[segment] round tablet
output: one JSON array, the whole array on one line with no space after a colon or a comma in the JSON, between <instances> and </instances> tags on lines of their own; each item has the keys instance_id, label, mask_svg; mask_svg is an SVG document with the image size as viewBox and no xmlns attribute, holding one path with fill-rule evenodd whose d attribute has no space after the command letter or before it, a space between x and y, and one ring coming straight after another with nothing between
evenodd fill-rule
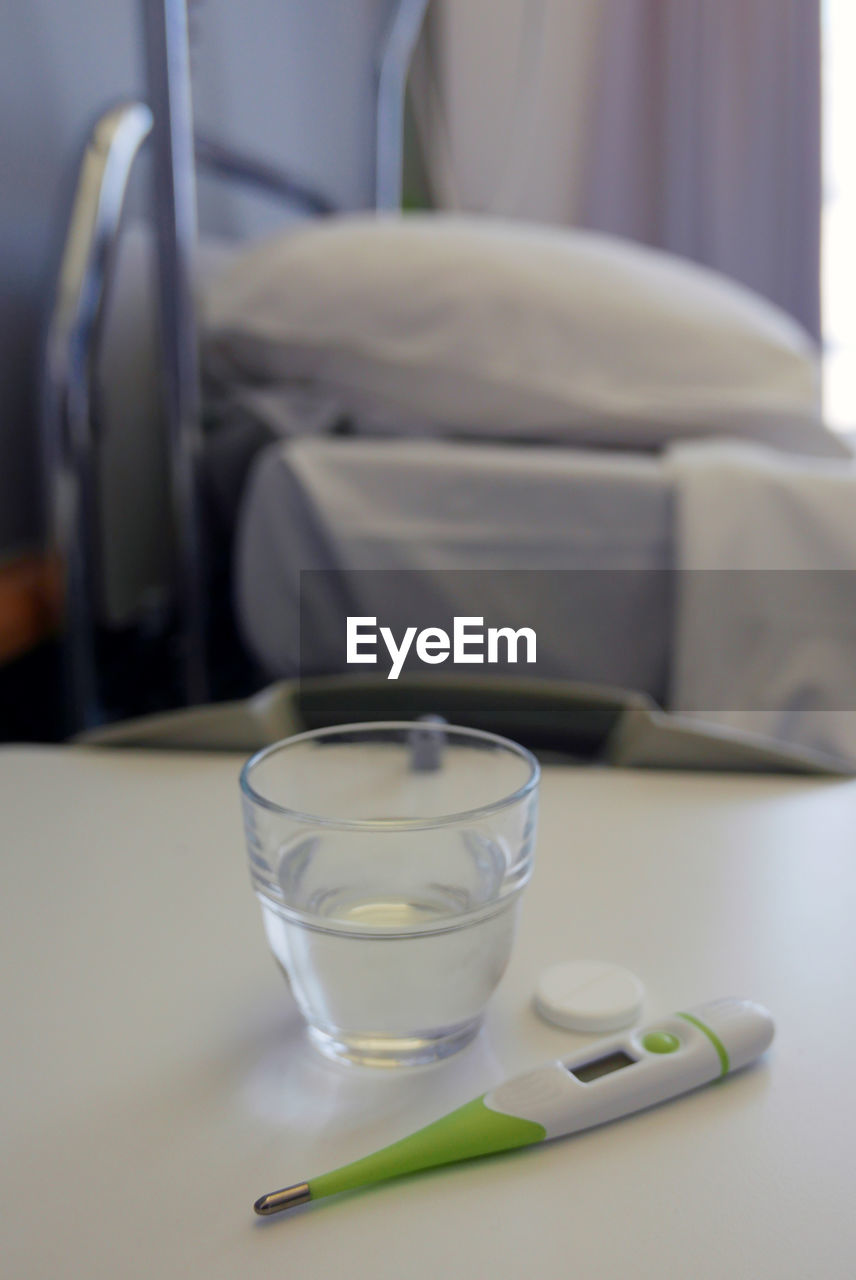
<instances>
[{"instance_id":1,"label":"round tablet","mask_svg":"<svg viewBox=\"0 0 856 1280\"><path fill-rule=\"evenodd\" d=\"M611 963L592 961L569 961L552 966L541 974L536 987L534 1002L539 1013L548 1020L565 1029L582 1032L605 1032L632 1025L640 1016L644 994L643 984L631 971Z\"/></svg>"}]
</instances>

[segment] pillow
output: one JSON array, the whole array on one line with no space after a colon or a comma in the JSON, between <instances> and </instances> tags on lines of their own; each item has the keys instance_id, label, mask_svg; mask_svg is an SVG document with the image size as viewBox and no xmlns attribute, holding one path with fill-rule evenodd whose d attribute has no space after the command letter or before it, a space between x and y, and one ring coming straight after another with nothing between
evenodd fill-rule
<instances>
[{"instance_id":1,"label":"pillow","mask_svg":"<svg viewBox=\"0 0 856 1280\"><path fill-rule=\"evenodd\" d=\"M671 255L600 234L473 217L430 215L345 216L299 226L248 248L209 287L203 310L205 367L238 388L285 390L296 382L335 402L357 430L545 440L655 450L676 438L722 435L749 437L802 453L840 455L848 451L819 421L817 356L808 335L781 310L728 279Z\"/></svg>"}]
</instances>

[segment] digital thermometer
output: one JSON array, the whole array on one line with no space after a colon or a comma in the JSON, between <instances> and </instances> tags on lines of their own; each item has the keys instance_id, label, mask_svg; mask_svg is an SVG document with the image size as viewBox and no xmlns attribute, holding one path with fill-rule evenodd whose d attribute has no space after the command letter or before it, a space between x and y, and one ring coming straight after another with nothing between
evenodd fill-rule
<instances>
[{"instance_id":1,"label":"digital thermometer","mask_svg":"<svg viewBox=\"0 0 856 1280\"><path fill-rule=\"evenodd\" d=\"M766 1050L775 1034L771 1016L761 1005L727 997L599 1041L573 1055L515 1077L407 1137L372 1154L319 1177L264 1195L253 1205L257 1214L270 1215L306 1202L424 1169L569 1135L658 1104L748 1065Z\"/></svg>"}]
</instances>

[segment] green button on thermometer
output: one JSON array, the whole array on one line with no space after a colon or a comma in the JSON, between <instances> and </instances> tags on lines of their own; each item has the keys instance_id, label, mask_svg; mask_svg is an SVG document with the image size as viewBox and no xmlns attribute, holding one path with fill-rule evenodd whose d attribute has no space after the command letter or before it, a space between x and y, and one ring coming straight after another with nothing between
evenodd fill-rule
<instances>
[{"instance_id":1,"label":"green button on thermometer","mask_svg":"<svg viewBox=\"0 0 856 1280\"><path fill-rule=\"evenodd\" d=\"M663 1054L674 1052L680 1048L680 1041L676 1035L666 1031L651 1031L644 1035L641 1046L650 1053Z\"/></svg>"},{"instance_id":2,"label":"green button on thermometer","mask_svg":"<svg viewBox=\"0 0 856 1280\"><path fill-rule=\"evenodd\" d=\"M763 1006L728 997L661 1020L655 1025L603 1039L567 1059L556 1061L511 1079L404 1139L339 1169L260 1197L254 1206L257 1213L267 1216L306 1202L423 1169L530 1144L578 1132L665 1101L751 1063L767 1049L775 1033L771 1016Z\"/></svg>"}]
</instances>

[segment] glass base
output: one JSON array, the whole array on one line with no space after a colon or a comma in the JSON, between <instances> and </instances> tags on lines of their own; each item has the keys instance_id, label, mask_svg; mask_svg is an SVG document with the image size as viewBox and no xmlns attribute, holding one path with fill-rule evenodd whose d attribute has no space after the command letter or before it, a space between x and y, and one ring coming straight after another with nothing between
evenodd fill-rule
<instances>
[{"instance_id":1,"label":"glass base","mask_svg":"<svg viewBox=\"0 0 856 1280\"><path fill-rule=\"evenodd\" d=\"M439 1034L403 1037L366 1034L332 1033L310 1024L308 1028L309 1037L314 1046L327 1057L336 1061L371 1067L394 1067L426 1065L447 1057L463 1048L472 1041L481 1026L482 1018L479 1017Z\"/></svg>"}]
</instances>

